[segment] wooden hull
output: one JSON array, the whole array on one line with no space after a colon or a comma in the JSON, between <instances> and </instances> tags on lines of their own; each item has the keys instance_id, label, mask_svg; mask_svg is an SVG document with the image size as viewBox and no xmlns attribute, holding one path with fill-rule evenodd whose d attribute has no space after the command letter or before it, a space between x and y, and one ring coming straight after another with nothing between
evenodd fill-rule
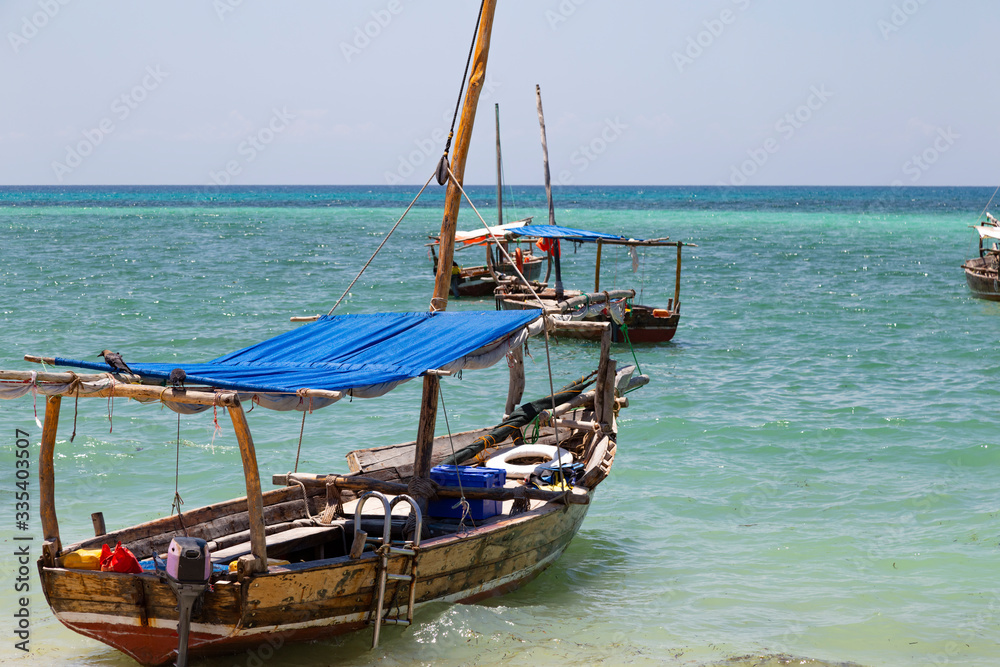
<instances>
[{"instance_id":1,"label":"wooden hull","mask_svg":"<svg viewBox=\"0 0 1000 667\"><path fill-rule=\"evenodd\" d=\"M994 301L1000 301L1000 275L997 270L988 266L983 258L975 258L967 261L963 266L968 286L974 297Z\"/></svg>"},{"instance_id":2,"label":"wooden hull","mask_svg":"<svg viewBox=\"0 0 1000 667\"><path fill-rule=\"evenodd\" d=\"M679 309L671 310L665 317L653 316L654 309L648 306L636 305L625 314L625 324L629 340L633 343L661 343L670 341L676 333L679 321ZM603 330L603 323L611 321L612 341L618 343L627 342L621 327L614 323L608 315L602 315L579 320L553 320L553 327L549 332L557 337L591 340L600 340ZM497 298L501 309L510 310L537 308L537 304L529 301Z\"/></svg>"},{"instance_id":3,"label":"wooden hull","mask_svg":"<svg viewBox=\"0 0 1000 667\"><path fill-rule=\"evenodd\" d=\"M496 282L485 266L462 269L458 284L458 297L487 297L493 295L496 286ZM543 262L540 258L529 257L525 261L521 270L526 279L530 281L537 281L541 275L541 270ZM509 274L514 273L510 265L501 265L500 271Z\"/></svg>"},{"instance_id":4,"label":"wooden hull","mask_svg":"<svg viewBox=\"0 0 1000 667\"><path fill-rule=\"evenodd\" d=\"M342 557L273 567L242 582L215 583L213 591L205 595L203 607L193 620L189 643L191 656L279 647L284 642L315 640L363 628L372 608L378 560L370 551L358 560ZM531 580L558 558L577 532L589 505L548 503L537 509L462 532L425 541L417 558L417 603L432 601L472 602L510 591ZM166 664L175 658L177 643L176 599L170 587L153 574L135 575L40 567L42 587L55 616L70 629L108 644L146 665ZM400 572L405 558L391 559L389 572ZM390 582L385 595L390 601L400 584ZM399 588L398 595L405 600L406 590Z\"/></svg>"}]
</instances>

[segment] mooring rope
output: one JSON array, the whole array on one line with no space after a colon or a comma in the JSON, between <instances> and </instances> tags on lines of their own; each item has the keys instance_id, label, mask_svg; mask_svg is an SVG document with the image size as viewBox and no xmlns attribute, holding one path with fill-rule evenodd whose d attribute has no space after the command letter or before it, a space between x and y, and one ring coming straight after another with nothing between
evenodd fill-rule
<instances>
[{"instance_id":1,"label":"mooring rope","mask_svg":"<svg viewBox=\"0 0 1000 667\"><path fill-rule=\"evenodd\" d=\"M181 415L178 411L177 416L176 456L175 461L175 493L171 508L171 516L175 508L177 510L178 518L185 536L187 536L186 526L183 521L181 505L183 505L183 501L179 493L179 462L180 440L180 421Z\"/></svg>"},{"instance_id":2,"label":"mooring rope","mask_svg":"<svg viewBox=\"0 0 1000 667\"><path fill-rule=\"evenodd\" d=\"M299 462L304 431L304 427L307 411L303 408L302 415L302 419L300 428L300 432L296 457L294 468L293 472L297 473L297 469ZM302 400L300 397L300 401Z\"/></svg>"},{"instance_id":3,"label":"mooring rope","mask_svg":"<svg viewBox=\"0 0 1000 667\"><path fill-rule=\"evenodd\" d=\"M78 405L82 381L78 375L74 372L70 371L70 375L74 376L69 388L75 389L74 414L73 425L73 430L70 439L71 444L76 437L77 431Z\"/></svg>"}]
</instances>

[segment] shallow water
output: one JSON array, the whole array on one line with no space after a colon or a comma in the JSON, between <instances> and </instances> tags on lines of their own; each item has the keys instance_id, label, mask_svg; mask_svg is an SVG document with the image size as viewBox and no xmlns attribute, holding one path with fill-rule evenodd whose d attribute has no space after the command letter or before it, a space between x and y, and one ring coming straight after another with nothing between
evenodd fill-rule
<instances>
[{"instance_id":1,"label":"shallow water","mask_svg":"<svg viewBox=\"0 0 1000 667\"><path fill-rule=\"evenodd\" d=\"M742 665L746 664L989 665L1000 662L1000 604L995 571L1000 552L1000 509L995 482L1000 453L996 424L999 305L970 299L959 264L976 246L969 226L991 193L980 189L646 188L568 188L557 194L559 223L640 237L666 236L699 245L684 251L681 329L670 344L637 347L635 357L653 382L631 396L621 424L618 457L578 536L561 559L534 582L513 594L477 606L427 605L409 630L390 628L377 652L368 652L368 633L208 661L207 665L296 664L496 664L510 662L609 664ZM20 360L25 353L92 359L104 347L121 350L127 360L206 360L290 328L288 316L327 312L406 204L404 188L283 188L204 193L200 189L78 189L0 190L0 363L5 368L38 369ZM64 401L57 450L57 504L64 543L90 535L90 512L102 510L111 529L168 514L174 491L176 415L158 408L114 401L81 400L73 443L73 402ZM343 470L349 449L413 439L420 386L414 382L383 398L345 402L307 417L300 470ZM430 203L414 211L341 307L341 312L426 309L432 279L424 243L439 224L441 211ZM182 418L179 490L188 509L243 494L239 455L225 417L217 434L210 412ZM35 578L31 589L32 653L23 656L6 630L0 657L30 664L129 665L130 659L64 628L51 617ZM13 536L40 536L35 476L30 530L13 528L14 430L29 431L36 458L39 434L30 397L0 403L0 460L4 468L1 569L13 572ZM496 368L443 381L449 424L456 431L498 421L507 371ZM605 249L602 288L639 280L644 303L660 304L673 295L673 250L646 252L634 277L629 258ZM300 422L295 416L257 409L249 415L264 477L294 465ZM559 341L551 347L558 384L591 365L597 346ZM564 249L566 282L586 286L593 278L593 248ZM533 344L527 396L546 393L544 348ZM539 189L523 188L517 212L546 217ZM15 608L13 574L0 578L2 608ZM456 306L492 309L489 300ZM617 359L631 359L628 347L617 347Z\"/></svg>"}]
</instances>

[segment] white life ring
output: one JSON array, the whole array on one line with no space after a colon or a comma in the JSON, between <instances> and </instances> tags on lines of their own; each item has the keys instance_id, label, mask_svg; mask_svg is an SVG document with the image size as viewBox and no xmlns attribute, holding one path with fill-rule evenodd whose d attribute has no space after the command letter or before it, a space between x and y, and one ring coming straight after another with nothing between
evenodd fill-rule
<instances>
[{"instance_id":1,"label":"white life ring","mask_svg":"<svg viewBox=\"0 0 1000 667\"><path fill-rule=\"evenodd\" d=\"M527 478L539 467L558 460L559 466L573 464L573 454L561 448L550 445L521 445L489 459L486 463L486 468L496 468L505 470L507 478ZM547 459L542 464L516 465L506 461L523 457L539 457Z\"/></svg>"}]
</instances>

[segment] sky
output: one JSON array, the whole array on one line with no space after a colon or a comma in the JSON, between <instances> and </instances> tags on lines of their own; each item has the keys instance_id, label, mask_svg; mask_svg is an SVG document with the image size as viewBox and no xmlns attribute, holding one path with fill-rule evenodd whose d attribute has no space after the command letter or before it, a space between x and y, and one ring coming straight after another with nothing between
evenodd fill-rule
<instances>
[{"instance_id":1,"label":"sky","mask_svg":"<svg viewBox=\"0 0 1000 667\"><path fill-rule=\"evenodd\" d=\"M513 185L543 184L535 85L541 85L554 183L581 185L996 185L1000 180L1000 83L991 68L1000 60L1000 4L994 0L659 0L498 0L487 75L465 178L469 184L495 183L493 104L499 104L506 180ZM479 8L476 0L177 0L154 2L127 0L7 0L0 5L0 80L4 81L0 118L0 185L229 184L423 184L442 150Z\"/></svg>"}]
</instances>

